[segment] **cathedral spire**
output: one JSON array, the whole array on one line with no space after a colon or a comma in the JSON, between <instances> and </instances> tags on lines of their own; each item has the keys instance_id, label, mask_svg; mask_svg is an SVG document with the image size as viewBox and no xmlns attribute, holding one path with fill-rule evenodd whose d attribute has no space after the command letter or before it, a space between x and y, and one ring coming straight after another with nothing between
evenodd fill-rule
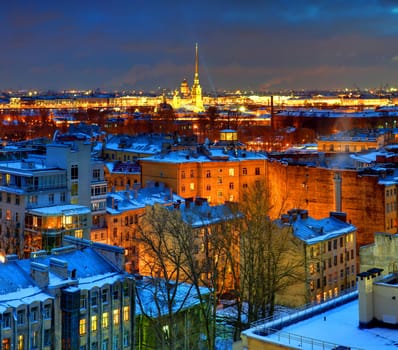
<instances>
[{"instance_id":1,"label":"cathedral spire","mask_svg":"<svg viewBox=\"0 0 398 350\"><path fill-rule=\"evenodd\" d=\"M198 48L198 44L196 43L195 63L195 67L194 80L191 92L192 102L195 106L197 111L203 111L203 106L202 93L199 81L199 69Z\"/></svg>"},{"instance_id":2,"label":"cathedral spire","mask_svg":"<svg viewBox=\"0 0 398 350\"><path fill-rule=\"evenodd\" d=\"M195 64L195 68L194 83L199 83L199 67L198 50L198 43L196 43L196 47Z\"/></svg>"}]
</instances>

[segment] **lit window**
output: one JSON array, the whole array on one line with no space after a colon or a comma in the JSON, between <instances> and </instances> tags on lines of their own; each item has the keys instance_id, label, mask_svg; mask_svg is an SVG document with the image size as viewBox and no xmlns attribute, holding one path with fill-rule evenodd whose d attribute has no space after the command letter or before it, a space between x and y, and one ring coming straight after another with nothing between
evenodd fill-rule
<instances>
[{"instance_id":1,"label":"lit window","mask_svg":"<svg viewBox=\"0 0 398 350\"><path fill-rule=\"evenodd\" d=\"M124 306L123 309L123 320L125 321L129 321L130 317L130 311L129 306Z\"/></svg>"},{"instance_id":2,"label":"lit window","mask_svg":"<svg viewBox=\"0 0 398 350\"><path fill-rule=\"evenodd\" d=\"M23 350L24 348L24 335L20 334L19 336L18 334L17 345L17 350Z\"/></svg>"},{"instance_id":3,"label":"lit window","mask_svg":"<svg viewBox=\"0 0 398 350\"><path fill-rule=\"evenodd\" d=\"M78 184L79 183L75 182L71 184L71 196L77 196L78 194Z\"/></svg>"},{"instance_id":4,"label":"lit window","mask_svg":"<svg viewBox=\"0 0 398 350\"><path fill-rule=\"evenodd\" d=\"M82 335L86 334L86 319L84 318L82 319L80 319L79 324L79 334Z\"/></svg>"},{"instance_id":5,"label":"lit window","mask_svg":"<svg viewBox=\"0 0 398 350\"><path fill-rule=\"evenodd\" d=\"M120 318L120 313L119 309L114 309L113 312L113 323L115 326L119 324Z\"/></svg>"},{"instance_id":6,"label":"lit window","mask_svg":"<svg viewBox=\"0 0 398 350\"><path fill-rule=\"evenodd\" d=\"M102 328L108 328L109 326L109 314L108 312L104 312L102 315Z\"/></svg>"},{"instance_id":7,"label":"lit window","mask_svg":"<svg viewBox=\"0 0 398 350\"><path fill-rule=\"evenodd\" d=\"M75 230L75 237L78 238L83 238L83 230L81 229L77 229L79 230Z\"/></svg>"},{"instance_id":8,"label":"lit window","mask_svg":"<svg viewBox=\"0 0 398 350\"><path fill-rule=\"evenodd\" d=\"M230 168L229 171L229 176L234 176L234 168Z\"/></svg>"},{"instance_id":9,"label":"lit window","mask_svg":"<svg viewBox=\"0 0 398 350\"><path fill-rule=\"evenodd\" d=\"M192 192L195 188L195 184L194 183L190 183L190 189Z\"/></svg>"},{"instance_id":10,"label":"lit window","mask_svg":"<svg viewBox=\"0 0 398 350\"><path fill-rule=\"evenodd\" d=\"M92 332L96 332L97 331L97 327L98 319L97 315L93 315L91 318L91 330Z\"/></svg>"}]
</instances>

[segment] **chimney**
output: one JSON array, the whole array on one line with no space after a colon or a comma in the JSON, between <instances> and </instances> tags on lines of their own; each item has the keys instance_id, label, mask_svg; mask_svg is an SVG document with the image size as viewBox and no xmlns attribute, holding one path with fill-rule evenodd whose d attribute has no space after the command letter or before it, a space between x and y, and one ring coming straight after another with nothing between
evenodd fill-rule
<instances>
[{"instance_id":1,"label":"chimney","mask_svg":"<svg viewBox=\"0 0 398 350\"><path fill-rule=\"evenodd\" d=\"M193 198L191 197L187 198L185 198L185 206L186 208L190 208L191 204L192 202L193 204Z\"/></svg>"},{"instance_id":2,"label":"chimney","mask_svg":"<svg viewBox=\"0 0 398 350\"><path fill-rule=\"evenodd\" d=\"M32 278L35 282L39 288L44 288L48 286L49 282L49 275L48 266L43 264L31 261L30 264L30 274Z\"/></svg>"},{"instance_id":3,"label":"chimney","mask_svg":"<svg viewBox=\"0 0 398 350\"><path fill-rule=\"evenodd\" d=\"M347 217L346 213L342 212L330 212L330 217L332 217L341 221L346 222L347 222Z\"/></svg>"},{"instance_id":4,"label":"chimney","mask_svg":"<svg viewBox=\"0 0 398 350\"><path fill-rule=\"evenodd\" d=\"M51 272L55 274L64 279L67 279L68 277L68 265L66 261L60 259L54 258L50 258L50 272Z\"/></svg>"},{"instance_id":5,"label":"chimney","mask_svg":"<svg viewBox=\"0 0 398 350\"><path fill-rule=\"evenodd\" d=\"M300 213L300 218L303 219L308 219L308 210L301 210Z\"/></svg>"},{"instance_id":6,"label":"chimney","mask_svg":"<svg viewBox=\"0 0 398 350\"><path fill-rule=\"evenodd\" d=\"M341 212L342 210L342 179L340 174L335 172L333 180L334 182L335 202L335 211L337 212Z\"/></svg>"}]
</instances>

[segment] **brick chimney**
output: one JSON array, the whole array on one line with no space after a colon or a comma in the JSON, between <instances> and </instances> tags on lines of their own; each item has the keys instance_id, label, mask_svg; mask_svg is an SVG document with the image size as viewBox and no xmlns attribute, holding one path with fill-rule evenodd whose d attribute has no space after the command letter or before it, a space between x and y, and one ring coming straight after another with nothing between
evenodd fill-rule
<instances>
[{"instance_id":1,"label":"brick chimney","mask_svg":"<svg viewBox=\"0 0 398 350\"><path fill-rule=\"evenodd\" d=\"M50 258L50 272L51 272L55 274L64 279L67 279L68 277L68 265L66 261L60 259L54 258Z\"/></svg>"},{"instance_id":2,"label":"brick chimney","mask_svg":"<svg viewBox=\"0 0 398 350\"><path fill-rule=\"evenodd\" d=\"M43 264L32 261L30 263L30 274L33 279L39 288L44 288L48 286L49 282L49 271L48 266Z\"/></svg>"}]
</instances>

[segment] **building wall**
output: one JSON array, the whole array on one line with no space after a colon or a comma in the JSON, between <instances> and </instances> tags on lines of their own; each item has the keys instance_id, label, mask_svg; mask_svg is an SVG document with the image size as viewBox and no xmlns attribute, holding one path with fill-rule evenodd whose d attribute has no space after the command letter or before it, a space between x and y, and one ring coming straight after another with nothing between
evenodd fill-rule
<instances>
[{"instance_id":1,"label":"building wall","mask_svg":"<svg viewBox=\"0 0 398 350\"><path fill-rule=\"evenodd\" d=\"M316 167L289 165L276 161L268 161L267 178L270 185L272 198L276 201L273 216L278 217L279 213L291 208L298 208L307 209L315 219L328 216L330 211L341 211L346 213L348 221L357 227L357 247L372 243L374 232L385 231L392 233L397 233L395 221L392 228L387 229L386 222L385 185L379 183L379 177L374 175L360 175L354 170L338 170ZM341 178L341 195L340 200L334 178L338 173ZM394 209L388 217L396 217L397 213ZM340 203L340 208L337 208Z\"/></svg>"},{"instance_id":2,"label":"building wall","mask_svg":"<svg viewBox=\"0 0 398 350\"><path fill-rule=\"evenodd\" d=\"M264 181L266 174L266 164L264 159L252 159L232 161L197 161L187 160L187 162L174 163L165 161L154 162L154 161L141 160L142 176L142 182L144 186L150 181L164 182L169 187L180 196L185 198L196 197L202 197L207 199L210 204L221 204L227 201L239 201L240 195L242 191L255 181Z\"/></svg>"},{"instance_id":3,"label":"building wall","mask_svg":"<svg viewBox=\"0 0 398 350\"><path fill-rule=\"evenodd\" d=\"M257 339L252 337L248 337L247 344L247 350L272 350L291 349L295 349L297 348L292 346L292 347L285 345L281 344L277 344L267 340L266 338L262 339Z\"/></svg>"},{"instance_id":4,"label":"building wall","mask_svg":"<svg viewBox=\"0 0 398 350\"><path fill-rule=\"evenodd\" d=\"M398 324L398 307L397 303L398 297L398 290L397 281L395 277L395 283L390 285L391 284L387 284L375 283L373 286L374 296L373 294L374 306L374 315L375 319L384 322L384 323L397 326Z\"/></svg>"},{"instance_id":5,"label":"building wall","mask_svg":"<svg viewBox=\"0 0 398 350\"><path fill-rule=\"evenodd\" d=\"M360 272L366 271L374 267L379 268L384 270L384 274L393 273L398 272L398 235L393 235L386 233L375 233L375 240L374 244L369 245L361 247L359 252L360 260Z\"/></svg>"}]
</instances>

